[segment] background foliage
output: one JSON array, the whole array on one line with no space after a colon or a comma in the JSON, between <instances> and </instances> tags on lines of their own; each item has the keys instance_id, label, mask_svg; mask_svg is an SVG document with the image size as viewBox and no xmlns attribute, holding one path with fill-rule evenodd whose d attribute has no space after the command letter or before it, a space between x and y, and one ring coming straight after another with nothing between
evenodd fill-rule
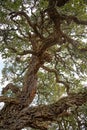
<instances>
[{"instance_id":1,"label":"background foliage","mask_svg":"<svg viewBox=\"0 0 87 130\"><path fill-rule=\"evenodd\" d=\"M30 35L34 35L34 30L30 27L29 26L25 18L25 17L18 16L14 18L11 21L10 16L11 18L10 13L13 12L22 11L26 12L29 17L30 15L30 19L36 26L37 24L37 29L45 38L52 34L54 30L53 24L52 22L47 15L48 14L43 14L43 11L47 8L48 4L48 0L36 0L36 5L34 5L35 1L33 0L2 0L0 3L0 55L1 53L3 60L4 58L4 67L2 71L3 76L2 79L2 83L3 83L8 80L16 84L17 85L21 88L23 84L23 78L28 66L31 56L31 54L27 53L28 54L22 53L25 51L32 50ZM67 42L63 44L62 45L58 44L47 50L52 56L52 61L49 63L45 63L44 66L48 67L50 70L55 69L58 75L59 80L63 82L58 83L56 82L55 73L50 71L47 71L47 69L43 67L39 70L38 75L38 88L35 100L34 102L36 105L41 104L48 104L58 100L61 96L63 96L67 95L67 88L65 84L69 84L69 91L70 93L83 91L83 88L87 91L83 84L86 84L87 80L87 27L83 25L77 24L71 20L70 21L67 17L67 20L62 22L61 27L62 31L73 39L77 41L73 46L71 43ZM51 125L49 129L52 130L58 129L59 130L79 130L83 129L86 130L87 128L87 105L84 105L78 108L72 107L71 107L69 116L65 117L60 117L56 123L55 122ZM63 15L72 15L78 17L78 18L83 20L87 20L87 4L85 0L70 0L65 6L61 7L57 7L58 12ZM37 38L37 43L39 47L41 44ZM42 21L42 26L41 24Z\"/></svg>"}]
</instances>

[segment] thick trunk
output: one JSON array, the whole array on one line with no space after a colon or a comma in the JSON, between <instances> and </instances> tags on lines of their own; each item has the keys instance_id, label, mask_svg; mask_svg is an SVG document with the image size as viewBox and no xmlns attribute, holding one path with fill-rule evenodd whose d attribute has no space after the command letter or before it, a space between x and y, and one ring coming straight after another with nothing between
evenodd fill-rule
<instances>
[{"instance_id":1,"label":"thick trunk","mask_svg":"<svg viewBox=\"0 0 87 130\"><path fill-rule=\"evenodd\" d=\"M24 80L24 84L21 95L21 104L25 105L23 106L28 106L33 100L35 96L36 92L37 84L37 72L40 67L43 63L41 63L38 57L34 56L33 55L29 64L29 67L25 75Z\"/></svg>"},{"instance_id":2,"label":"thick trunk","mask_svg":"<svg viewBox=\"0 0 87 130\"><path fill-rule=\"evenodd\" d=\"M61 6L66 5L64 4L70 0L58 0L52 1L54 0L49 0L49 7L47 10L49 16L53 23L54 27L54 31L52 35L42 41L42 45L36 56L35 55L31 57L31 61L29 62L29 66L25 75L24 80L24 85L22 91L19 91L19 93L17 93L17 97L18 101L17 103L14 99L11 101L5 100L7 101L3 109L1 110L0 115L0 130L20 130L25 127L30 127L42 130L46 130L48 129L49 121L56 121L59 116L64 112L68 110L68 108L69 108L74 105L79 106L80 106L86 102L87 102L87 94L86 92L84 93L75 94L61 99L57 102L49 105L47 105L32 107L29 106L33 100L35 96L37 85L37 73L39 69L44 63L45 62L50 62L51 58L49 54L45 53L46 49L56 44L60 44L63 43L63 40L61 39L66 38L62 35L60 25L61 27L61 19L62 19L60 15L57 11L57 10L54 6L57 1L57 3L56 5L60 7ZM33 27L34 32L36 28L34 28L29 21L28 16L23 13L19 12L16 16L19 14L25 16L30 26ZM15 15L12 16L15 17ZM15 92L16 94L16 89ZM53 8L50 8L51 7Z\"/></svg>"},{"instance_id":3,"label":"thick trunk","mask_svg":"<svg viewBox=\"0 0 87 130\"><path fill-rule=\"evenodd\" d=\"M25 127L30 127L42 130L46 130L48 126L49 121L55 121L61 116L59 115L63 115L64 112L68 110L68 108L72 107L73 105L78 107L87 102L87 92L82 92L84 93L73 94L67 97L65 97L61 99L55 103L48 105L44 105L33 107L27 107L21 110L19 110L19 105L9 104L4 107L0 114L0 130L20 130Z\"/></svg>"}]
</instances>

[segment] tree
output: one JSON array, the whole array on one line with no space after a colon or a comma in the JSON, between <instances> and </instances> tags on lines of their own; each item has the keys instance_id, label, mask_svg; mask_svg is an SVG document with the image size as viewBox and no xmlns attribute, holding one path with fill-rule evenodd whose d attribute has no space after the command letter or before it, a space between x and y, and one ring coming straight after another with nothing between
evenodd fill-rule
<instances>
[{"instance_id":1,"label":"tree","mask_svg":"<svg viewBox=\"0 0 87 130\"><path fill-rule=\"evenodd\" d=\"M70 130L87 128L87 93L87 89L82 85L83 81L86 82L87 72L87 47L86 38L87 12L86 1L82 0L26 0L10 0L4 1L0 1L0 16L0 51L3 59L5 59L5 64L4 68L2 72L3 76L2 82L5 82L6 80L10 80L10 82L2 91L2 96L0 96L0 102L4 102L5 104L3 108L0 112L0 130L20 130L23 128L31 127L33 129L47 130L48 129L63 129Z\"/></svg>"}]
</instances>

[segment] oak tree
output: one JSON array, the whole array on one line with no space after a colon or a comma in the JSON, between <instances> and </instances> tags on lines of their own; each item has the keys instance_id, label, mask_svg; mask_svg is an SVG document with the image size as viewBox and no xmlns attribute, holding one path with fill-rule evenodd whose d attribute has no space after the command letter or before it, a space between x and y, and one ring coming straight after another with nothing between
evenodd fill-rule
<instances>
[{"instance_id":1,"label":"oak tree","mask_svg":"<svg viewBox=\"0 0 87 130\"><path fill-rule=\"evenodd\" d=\"M8 1L2 0L0 3L0 53L4 59L5 65L2 72L3 76L2 79L2 83L9 80L9 83L3 88L2 93L0 97L0 101L5 103L4 107L0 111L0 130L20 130L24 128L36 129L45 130L49 129L50 130L61 129L65 130L86 129L87 127L87 88L82 85L86 82L87 74L87 45L86 41L87 31L87 4L85 0L6 0Z\"/></svg>"}]
</instances>

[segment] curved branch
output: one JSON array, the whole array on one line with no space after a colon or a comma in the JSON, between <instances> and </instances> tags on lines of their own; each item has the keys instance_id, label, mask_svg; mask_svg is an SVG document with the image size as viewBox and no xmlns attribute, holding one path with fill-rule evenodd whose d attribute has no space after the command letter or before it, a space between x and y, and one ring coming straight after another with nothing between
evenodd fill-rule
<instances>
[{"instance_id":1,"label":"curved branch","mask_svg":"<svg viewBox=\"0 0 87 130\"><path fill-rule=\"evenodd\" d=\"M18 94L20 91L20 89L11 83L9 83L4 89L3 87L2 94L4 94L10 89L13 93Z\"/></svg>"},{"instance_id":2,"label":"curved branch","mask_svg":"<svg viewBox=\"0 0 87 130\"><path fill-rule=\"evenodd\" d=\"M37 54L37 55L41 55L40 56L49 48L57 44L62 45L64 41L63 39L59 39L59 37L60 36L61 38L62 34L61 36L62 33L60 31L60 35L59 36L57 35L55 33L51 34L52 35L46 38L42 41L43 43L40 49Z\"/></svg>"},{"instance_id":3,"label":"curved branch","mask_svg":"<svg viewBox=\"0 0 87 130\"><path fill-rule=\"evenodd\" d=\"M68 83L59 79L58 73L56 69L51 69L45 66L42 66L42 68L49 72L54 73L56 78L56 82L59 83L63 84L66 88L67 94L69 94L69 88L70 88Z\"/></svg>"},{"instance_id":4,"label":"curved branch","mask_svg":"<svg viewBox=\"0 0 87 130\"><path fill-rule=\"evenodd\" d=\"M62 32L62 35L66 42L70 43L77 48L79 47L78 44L79 46L79 42L78 41L73 39L66 34Z\"/></svg>"},{"instance_id":5,"label":"curved branch","mask_svg":"<svg viewBox=\"0 0 87 130\"><path fill-rule=\"evenodd\" d=\"M76 24L87 25L87 20L81 20L79 19L75 16L70 15L70 16L64 14L61 16L62 20L65 20L70 23L72 21L76 23Z\"/></svg>"},{"instance_id":6,"label":"curved branch","mask_svg":"<svg viewBox=\"0 0 87 130\"><path fill-rule=\"evenodd\" d=\"M39 36L42 40L43 37L42 36L37 29L36 25L35 24L31 22L30 18L26 13L22 11L17 11L19 12L12 12L9 14L12 21L14 17L20 16L24 16L26 19L30 27L34 30L35 34L37 34L37 36Z\"/></svg>"},{"instance_id":7,"label":"curved branch","mask_svg":"<svg viewBox=\"0 0 87 130\"><path fill-rule=\"evenodd\" d=\"M64 33L62 33L62 35L66 42L67 41L69 43L70 43L77 49L81 52L86 52L87 51L87 47L82 47L84 48L79 47L80 44L79 41L73 39L66 34Z\"/></svg>"}]
</instances>

